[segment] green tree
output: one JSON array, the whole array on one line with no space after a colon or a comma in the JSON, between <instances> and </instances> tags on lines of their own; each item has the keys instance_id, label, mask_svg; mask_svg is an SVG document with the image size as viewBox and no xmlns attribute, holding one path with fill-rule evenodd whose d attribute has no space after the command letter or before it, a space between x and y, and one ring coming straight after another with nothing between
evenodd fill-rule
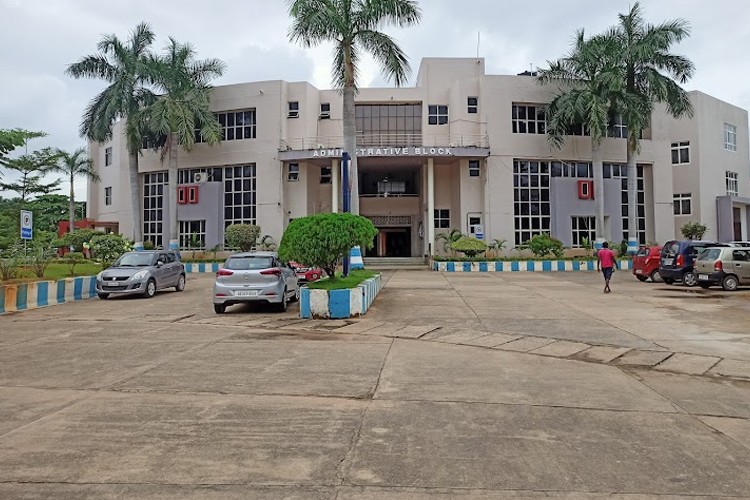
<instances>
[{"instance_id":1,"label":"green tree","mask_svg":"<svg viewBox=\"0 0 750 500\"><path fill-rule=\"evenodd\" d=\"M67 176L70 184L69 193L69 233L75 229L75 215L76 211L74 187L74 181L76 177L83 176L92 181L99 182L100 178L93 168L93 163L87 156L85 148L81 147L71 153L61 150L57 150L59 157L57 163L50 168L51 171L61 173Z\"/></svg>"},{"instance_id":2,"label":"green tree","mask_svg":"<svg viewBox=\"0 0 750 500\"><path fill-rule=\"evenodd\" d=\"M682 234L686 239L697 240L702 239L704 235L707 230L707 226L698 222L688 222L681 226L680 230Z\"/></svg>"},{"instance_id":3,"label":"green tree","mask_svg":"<svg viewBox=\"0 0 750 500\"><path fill-rule=\"evenodd\" d=\"M100 234L91 238L91 248L93 256L102 262L103 267L107 267L121 255L126 252L131 250L131 243L121 235L115 234Z\"/></svg>"},{"instance_id":4,"label":"green tree","mask_svg":"<svg viewBox=\"0 0 750 500\"><path fill-rule=\"evenodd\" d=\"M321 268L325 271L331 280L335 279L335 269L353 246L358 246L368 249L373 247L377 230L369 219L357 215L345 213L326 213L313 215L295 219L290 223L282 237L278 251L281 258L288 261L296 261L304 266Z\"/></svg>"},{"instance_id":5,"label":"green tree","mask_svg":"<svg viewBox=\"0 0 750 500\"><path fill-rule=\"evenodd\" d=\"M308 48L326 42L334 43L333 64L334 85L343 93L343 119L344 149L351 157L352 213L359 214L358 173L356 154L356 132L354 96L357 90L357 78L362 54L368 52L375 58L386 78L392 78L397 86L406 82L410 69L407 58L393 38L378 29L385 26L405 27L418 24L422 15L416 1L407 0L290 0L290 13L294 21L289 30L290 39Z\"/></svg>"},{"instance_id":6,"label":"green tree","mask_svg":"<svg viewBox=\"0 0 750 500\"><path fill-rule=\"evenodd\" d=\"M694 64L685 57L670 53L671 46L689 36L690 30L688 23L681 19L673 20L654 25L648 23L644 20L640 3L636 2L627 14L619 14L619 25L609 33L618 42L620 63L619 70L626 92L631 97L626 101L629 105L621 112L628 126L627 150L628 228L628 251L635 252L638 246L637 227L637 156L640 149L639 140L643 129L649 126L651 114L655 103L662 103L666 106L667 112L676 118L693 116L693 108L688 95L680 85L685 83L694 75Z\"/></svg>"},{"instance_id":7,"label":"green tree","mask_svg":"<svg viewBox=\"0 0 750 500\"><path fill-rule=\"evenodd\" d=\"M617 59L617 41L610 37L600 35L586 39L582 29L577 32L574 46L569 55L549 64L549 68L539 71L538 81L542 84L556 84L561 88L547 108L547 134L550 144L554 147L560 147L571 127L582 125L591 137L597 240L604 241L609 239L605 233L602 141L606 135L612 111L624 97L622 89L625 83L618 80L616 71Z\"/></svg>"},{"instance_id":8,"label":"green tree","mask_svg":"<svg viewBox=\"0 0 750 500\"><path fill-rule=\"evenodd\" d=\"M39 194L47 194L58 189L60 181L43 182L44 175L48 173L58 160L58 155L49 148L45 148L29 154L22 155L16 158L0 160L0 165L9 170L17 173L20 177L16 182L0 182L0 189L19 193L21 205L25 206L28 197Z\"/></svg>"},{"instance_id":9,"label":"green tree","mask_svg":"<svg viewBox=\"0 0 750 500\"><path fill-rule=\"evenodd\" d=\"M68 247L73 247L74 251L81 252L83 248L83 243L90 243L95 236L105 235L102 232L87 228L81 228L65 234L61 239L62 244Z\"/></svg>"},{"instance_id":10,"label":"green tree","mask_svg":"<svg viewBox=\"0 0 750 500\"><path fill-rule=\"evenodd\" d=\"M217 59L195 60L195 49L189 44L182 44L171 38L165 54L160 56L150 56L148 62L149 81L155 86L161 97L147 107L139 115L143 119L138 122L145 123L151 133L166 137L162 147L162 159L168 156L168 201L170 220L170 248L178 247L177 191L178 161L179 148L182 147L189 151L195 143L196 130L200 131L203 141L211 145L221 141L221 127L215 116L210 110L211 80L222 75L225 63Z\"/></svg>"},{"instance_id":11,"label":"green tree","mask_svg":"<svg viewBox=\"0 0 750 500\"><path fill-rule=\"evenodd\" d=\"M230 247L237 248L244 252L254 248L261 230L260 226L247 224L230 224L225 231L225 239Z\"/></svg>"},{"instance_id":12,"label":"green tree","mask_svg":"<svg viewBox=\"0 0 750 500\"><path fill-rule=\"evenodd\" d=\"M142 247L141 199L138 167L140 151L144 136L144 126L136 120L131 119L140 108L154 101L154 95L144 86L145 78L145 62L148 50L154 39L154 34L148 24L142 23L136 26L125 44L116 35L105 35L97 45L99 53L83 57L80 61L67 67L66 73L75 78L94 78L106 81L110 84L89 103L85 111L80 128L81 135L95 142L102 143L111 139L113 134L113 126L118 119L123 118L127 120L126 128L132 213L133 221L133 235L137 249Z\"/></svg>"},{"instance_id":13,"label":"green tree","mask_svg":"<svg viewBox=\"0 0 750 500\"><path fill-rule=\"evenodd\" d=\"M451 245L455 242L465 236L457 229L453 229L446 233L438 233L435 237L435 241L442 241L443 252L447 252L450 250L451 255L455 255Z\"/></svg>"},{"instance_id":14,"label":"green tree","mask_svg":"<svg viewBox=\"0 0 750 500\"><path fill-rule=\"evenodd\" d=\"M25 145L29 139L47 136L42 132L34 132L16 128L18 129L0 129L0 162L4 159L6 154L21 146Z\"/></svg>"},{"instance_id":15,"label":"green tree","mask_svg":"<svg viewBox=\"0 0 750 500\"><path fill-rule=\"evenodd\" d=\"M472 237L464 236L451 244L451 249L463 253L469 258L473 258L486 251L487 245L482 241Z\"/></svg>"},{"instance_id":16,"label":"green tree","mask_svg":"<svg viewBox=\"0 0 750 500\"><path fill-rule=\"evenodd\" d=\"M58 194L41 195L26 203L26 208L34 213L34 226L35 230L42 230L57 233L59 224L58 223L68 217L69 207L69 196ZM76 204L75 208L79 213L85 202L80 202Z\"/></svg>"}]
</instances>

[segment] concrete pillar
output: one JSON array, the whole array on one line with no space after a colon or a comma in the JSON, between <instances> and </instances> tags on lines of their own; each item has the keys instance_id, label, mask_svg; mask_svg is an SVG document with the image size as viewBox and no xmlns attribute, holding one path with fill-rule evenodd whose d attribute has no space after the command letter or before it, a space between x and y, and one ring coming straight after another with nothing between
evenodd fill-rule
<instances>
[{"instance_id":1,"label":"concrete pillar","mask_svg":"<svg viewBox=\"0 0 750 500\"><path fill-rule=\"evenodd\" d=\"M427 158L427 211L426 236L428 240L428 247L430 250L431 255L436 253L434 248L435 242L434 214L435 204L434 179L434 164L432 158Z\"/></svg>"},{"instance_id":2,"label":"concrete pillar","mask_svg":"<svg viewBox=\"0 0 750 500\"><path fill-rule=\"evenodd\" d=\"M339 210L339 203L338 205L340 190L341 192L340 181L340 160L334 159L331 164L332 186L331 212L336 214Z\"/></svg>"}]
</instances>

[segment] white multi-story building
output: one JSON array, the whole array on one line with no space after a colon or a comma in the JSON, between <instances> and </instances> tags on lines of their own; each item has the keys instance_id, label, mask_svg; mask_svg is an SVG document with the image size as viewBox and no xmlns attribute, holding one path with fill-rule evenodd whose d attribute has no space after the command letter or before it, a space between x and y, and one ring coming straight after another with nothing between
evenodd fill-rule
<instances>
[{"instance_id":1,"label":"white multi-story building","mask_svg":"<svg viewBox=\"0 0 750 500\"><path fill-rule=\"evenodd\" d=\"M539 85L533 75L486 75L483 58L429 58L422 61L414 88L364 88L356 95L360 214L371 219L380 232L368 256L411 257L437 253L435 234L455 229L471 235L481 226L485 239L507 239L509 249L538 233L549 232L568 246L580 246L584 237L593 240L595 219L590 138L574 129L561 149L551 148L545 135L545 106L554 96L555 88ZM201 143L179 154L178 216L182 249L193 237L209 248L222 242L226 225L243 222L261 225L261 231L278 241L289 221L300 216L341 210L341 148L343 144L342 97L335 90L318 90L308 83L276 80L215 87L211 105L223 128L223 142L212 147ZM662 242L680 236L679 228L687 221L699 221L709 226L705 238L748 239L750 196L750 166L747 111L698 92L689 92L696 111L694 118L675 120L660 109L653 114L650 128L644 131L638 162L638 236L641 243ZM113 141L89 146L101 182L88 184L88 216L102 222L117 222L122 235L133 236L127 157L121 123L117 123ZM617 242L627 238L626 145L627 125L615 120L603 145L606 238ZM167 169L156 152L144 151L140 161L144 239L165 247L168 239Z\"/></svg>"}]
</instances>

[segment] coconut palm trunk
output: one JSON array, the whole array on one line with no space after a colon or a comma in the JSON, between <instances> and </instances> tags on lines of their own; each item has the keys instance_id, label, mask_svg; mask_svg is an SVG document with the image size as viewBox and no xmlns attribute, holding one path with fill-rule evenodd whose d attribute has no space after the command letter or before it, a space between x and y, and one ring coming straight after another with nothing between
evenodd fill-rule
<instances>
[{"instance_id":1,"label":"coconut palm trunk","mask_svg":"<svg viewBox=\"0 0 750 500\"><path fill-rule=\"evenodd\" d=\"M638 229L638 218L637 177L637 143L630 137L638 132L630 129L627 141L627 182L628 204L628 213L627 252L633 254L637 252L639 244Z\"/></svg>"},{"instance_id":2,"label":"coconut palm trunk","mask_svg":"<svg viewBox=\"0 0 750 500\"><path fill-rule=\"evenodd\" d=\"M178 162L178 153L179 143L177 134L171 132L167 137L168 145L168 195L169 217L169 250L175 250L179 249L179 232L177 206Z\"/></svg>"},{"instance_id":3,"label":"coconut palm trunk","mask_svg":"<svg viewBox=\"0 0 750 500\"><path fill-rule=\"evenodd\" d=\"M355 109L355 102L354 97L355 91L354 87L345 87L343 91L344 131L344 150L350 154L349 186L344 186L344 189L351 189L350 194L350 212L354 214L359 214L358 177L358 172L356 150L356 132Z\"/></svg>"},{"instance_id":4,"label":"coconut palm trunk","mask_svg":"<svg viewBox=\"0 0 750 500\"><path fill-rule=\"evenodd\" d=\"M143 235L143 229L141 211L141 194L139 176L139 160L137 152L132 152L128 154L128 168L132 213L134 248L137 252L144 250Z\"/></svg>"},{"instance_id":5,"label":"coconut palm trunk","mask_svg":"<svg viewBox=\"0 0 750 500\"><path fill-rule=\"evenodd\" d=\"M69 231L67 232L72 232L75 228L75 210L74 191L74 187L73 182L75 177L73 172L71 172L69 178L70 183L69 194Z\"/></svg>"},{"instance_id":6,"label":"coconut palm trunk","mask_svg":"<svg viewBox=\"0 0 750 500\"><path fill-rule=\"evenodd\" d=\"M603 169L603 159L601 145L601 141L592 138L592 162L594 185L596 240L597 247L600 247L603 242L609 239L605 223L605 219Z\"/></svg>"}]
</instances>

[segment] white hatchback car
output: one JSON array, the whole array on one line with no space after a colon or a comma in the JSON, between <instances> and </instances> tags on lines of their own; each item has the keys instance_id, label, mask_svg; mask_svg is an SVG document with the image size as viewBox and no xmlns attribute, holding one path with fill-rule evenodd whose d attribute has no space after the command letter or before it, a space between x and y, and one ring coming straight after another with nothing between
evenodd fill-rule
<instances>
[{"instance_id":1,"label":"white hatchback car","mask_svg":"<svg viewBox=\"0 0 750 500\"><path fill-rule=\"evenodd\" d=\"M213 292L213 303L215 312L222 315L228 306L241 303L262 302L276 304L279 311L285 311L289 302L297 302L301 296L297 276L293 268L282 263L275 252L247 252L230 255L224 264L223 268L217 272Z\"/></svg>"}]
</instances>

